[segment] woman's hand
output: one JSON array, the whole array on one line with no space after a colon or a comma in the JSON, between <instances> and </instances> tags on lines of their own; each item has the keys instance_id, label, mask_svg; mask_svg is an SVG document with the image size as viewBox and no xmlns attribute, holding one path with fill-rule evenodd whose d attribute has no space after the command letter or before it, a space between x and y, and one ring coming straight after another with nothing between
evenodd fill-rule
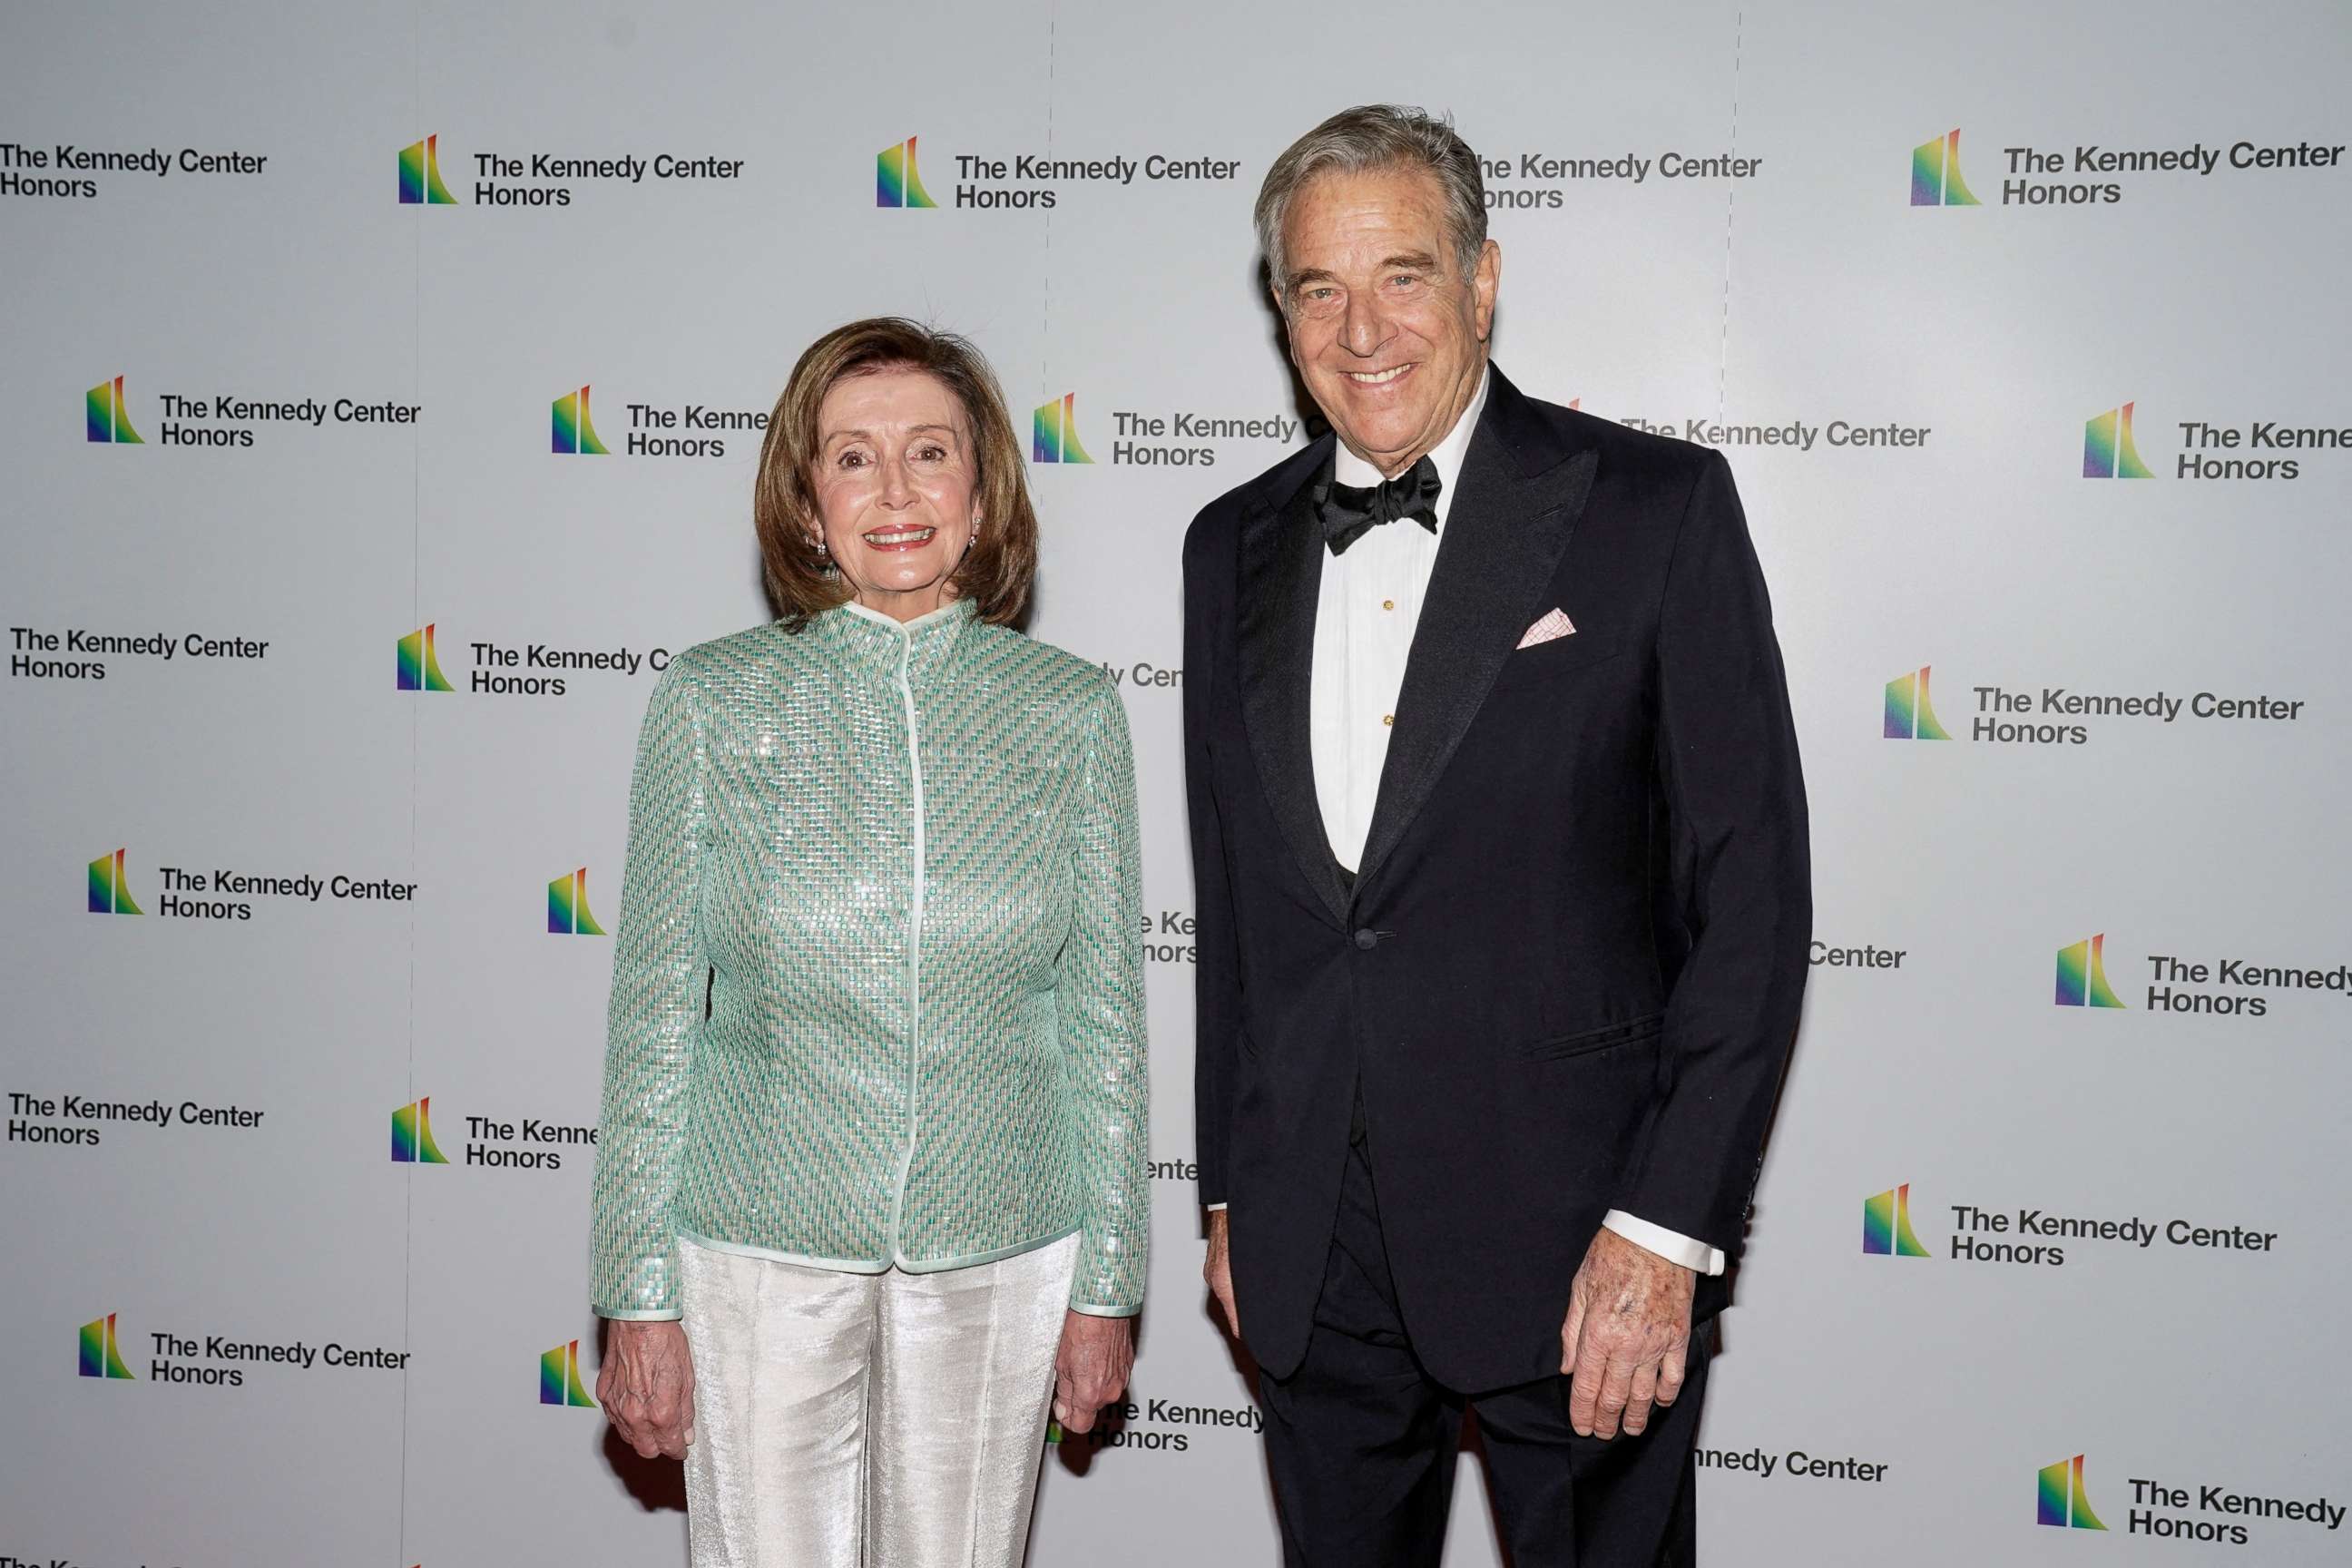
<instances>
[{"instance_id":1,"label":"woman's hand","mask_svg":"<svg viewBox=\"0 0 2352 1568\"><path fill-rule=\"evenodd\" d=\"M1135 1357L1132 1318L1096 1316L1071 1310L1066 1315L1055 1363L1054 1416L1066 1432L1084 1433L1091 1430L1099 1409L1123 1394Z\"/></svg>"},{"instance_id":2,"label":"woman's hand","mask_svg":"<svg viewBox=\"0 0 2352 1568\"><path fill-rule=\"evenodd\" d=\"M642 1457L682 1458L694 1437L693 1413L694 1375L688 1346L680 1323L675 1321L612 1321L597 1382L597 1398L618 1435Z\"/></svg>"}]
</instances>

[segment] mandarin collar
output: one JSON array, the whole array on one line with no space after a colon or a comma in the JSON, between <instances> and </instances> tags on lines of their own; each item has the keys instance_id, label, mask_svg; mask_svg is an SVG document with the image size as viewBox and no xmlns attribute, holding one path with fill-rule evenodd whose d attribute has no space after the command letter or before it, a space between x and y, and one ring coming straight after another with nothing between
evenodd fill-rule
<instances>
[{"instance_id":1,"label":"mandarin collar","mask_svg":"<svg viewBox=\"0 0 2352 1568\"><path fill-rule=\"evenodd\" d=\"M895 678L903 657L911 678L919 680L931 672L950 655L966 627L977 618L977 605L970 600L959 599L906 623L855 602L846 602L816 616L811 626L824 637L826 644L859 664Z\"/></svg>"}]
</instances>

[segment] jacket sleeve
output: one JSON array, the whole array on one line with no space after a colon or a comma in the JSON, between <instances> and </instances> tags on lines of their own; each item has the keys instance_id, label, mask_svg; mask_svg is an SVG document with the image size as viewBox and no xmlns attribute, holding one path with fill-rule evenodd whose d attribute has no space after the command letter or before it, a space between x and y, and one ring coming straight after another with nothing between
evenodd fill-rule
<instances>
[{"instance_id":1,"label":"jacket sleeve","mask_svg":"<svg viewBox=\"0 0 2352 1568\"><path fill-rule=\"evenodd\" d=\"M1134 766L1125 707L1107 678L1081 733L1076 788L1073 911L1057 984L1058 1034L1068 1072L1079 1167L1085 1193L1080 1245L1070 1309L1097 1316L1128 1316L1140 1310L1145 1287L1150 1210L1146 1146L1150 1093L1141 973L1142 903Z\"/></svg>"},{"instance_id":2,"label":"jacket sleeve","mask_svg":"<svg viewBox=\"0 0 2352 1568\"><path fill-rule=\"evenodd\" d=\"M703 784L706 740L692 679L674 662L656 684L644 721L634 767L626 856L615 938L600 1127L592 1202L593 1310L606 1318L657 1320L680 1316L673 1204L690 1103L691 1066L706 995L707 959L698 918L700 858L707 829Z\"/></svg>"},{"instance_id":3,"label":"jacket sleeve","mask_svg":"<svg viewBox=\"0 0 2352 1568\"><path fill-rule=\"evenodd\" d=\"M1665 1003L1663 1097L1642 1156L1612 1206L1738 1257L1769 1115L1800 1017L1811 919L1807 811L1792 719L1766 589L1727 463L1710 452L1690 492L1666 573L1656 642L1658 793L1665 808L1666 921L1685 945Z\"/></svg>"},{"instance_id":4,"label":"jacket sleeve","mask_svg":"<svg viewBox=\"0 0 2352 1568\"><path fill-rule=\"evenodd\" d=\"M1220 814L1209 750L1209 715L1219 688L1212 605L1218 567L1208 563L1210 525L1204 516L1188 535L1184 566L1184 757L1193 878L1196 951L1194 1099L1198 1200L1203 1206L1222 1206L1229 1202L1227 1152L1241 1001L1235 929Z\"/></svg>"}]
</instances>

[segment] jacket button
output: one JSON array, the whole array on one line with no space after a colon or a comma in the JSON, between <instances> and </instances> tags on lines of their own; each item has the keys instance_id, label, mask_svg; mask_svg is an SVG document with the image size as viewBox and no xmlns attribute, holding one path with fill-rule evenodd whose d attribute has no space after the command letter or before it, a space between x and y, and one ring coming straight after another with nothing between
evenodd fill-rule
<instances>
[{"instance_id":1,"label":"jacket button","mask_svg":"<svg viewBox=\"0 0 2352 1568\"><path fill-rule=\"evenodd\" d=\"M1355 931L1353 937L1354 945L1360 950L1370 951L1378 945L1380 939L1379 934L1369 927Z\"/></svg>"}]
</instances>

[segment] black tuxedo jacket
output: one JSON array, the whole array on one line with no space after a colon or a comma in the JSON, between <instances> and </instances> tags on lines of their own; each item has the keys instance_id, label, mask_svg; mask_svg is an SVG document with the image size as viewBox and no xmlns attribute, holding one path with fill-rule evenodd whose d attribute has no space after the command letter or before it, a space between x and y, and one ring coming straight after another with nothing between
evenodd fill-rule
<instances>
[{"instance_id":1,"label":"black tuxedo jacket","mask_svg":"<svg viewBox=\"0 0 2352 1568\"><path fill-rule=\"evenodd\" d=\"M1310 496L1333 458L1330 436L1206 507L1185 541L1185 731L1197 903L1197 1126L1201 1201L1229 1204L1233 1272L1245 1338L1265 1371L1286 1376L1302 1360L1322 1279L1359 1085L1395 1288L1416 1352L1434 1378L1465 1393L1510 1386L1556 1372L1571 1279L1605 1212L1614 1207L1738 1255L1766 1127L1798 1020L1810 931L1807 818L1795 739L1767 595L1727 468L1718 454L1526 398L1496 369L1458 480L1414 638L1359 878L1348 889L1323 832L1309 752L1309 679L1322 547ZM1574 622L1574 634L1519 650L1522 634L1554 607ZM1701 1280L1697 1315L1720 1310L1724 1281Z\"/></svg>"}]
</instances>

